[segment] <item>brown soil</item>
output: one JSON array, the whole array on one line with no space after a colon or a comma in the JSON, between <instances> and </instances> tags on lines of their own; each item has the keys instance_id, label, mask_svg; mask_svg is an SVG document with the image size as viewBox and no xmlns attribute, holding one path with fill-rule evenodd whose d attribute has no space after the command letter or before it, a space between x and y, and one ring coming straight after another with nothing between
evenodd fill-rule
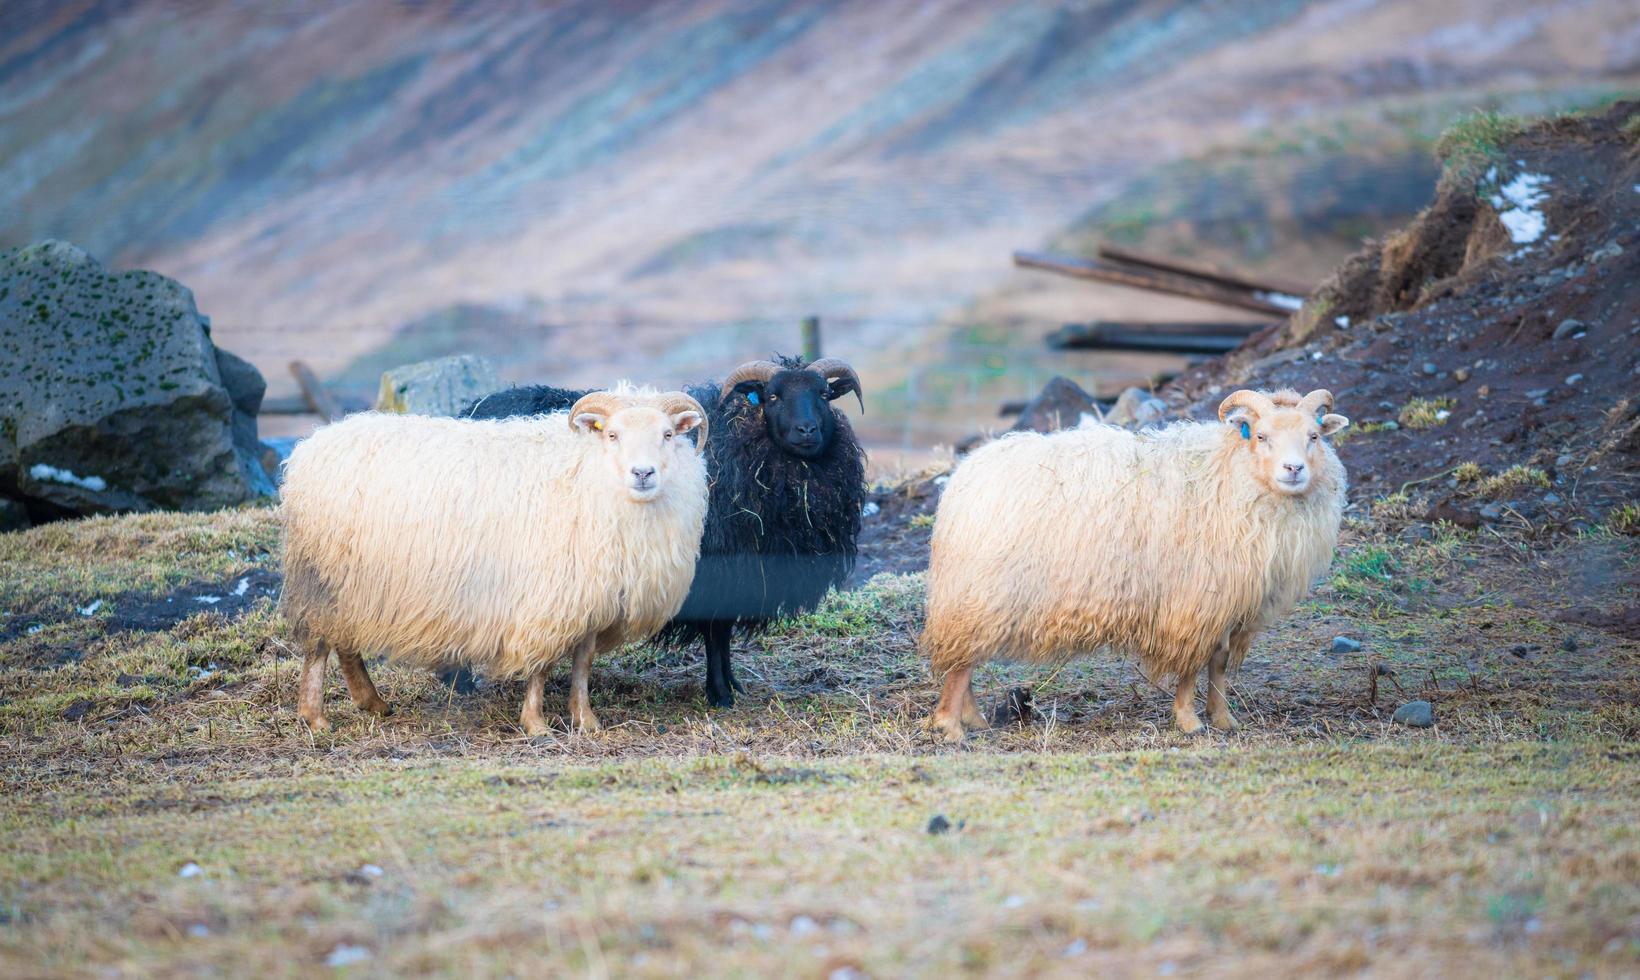
<instances>
[{"instance_id":1,"label":"brown soil","mask_svg":"<svg viewBox=\"0 0 1640 980\"><path fill-rule=\"evenodd\" d=\"M1255 337L1245 348L1186 372L1163 392L1170 402L1196 417L1211 417L1223 395L1240 386L1329 388L1357 427L1339 446L1356 488L1373 497L1413 486L1429 505L1428 517L1473 526L1498 519L1493 502L1511 519L1536 527L1578 529L1636 495L1640 472L1640 255L1640 147L1623 126L1640 116L1640 103L1626 101L1592 117L1556 119L1536 125L1499 150L1477 178L1444 177L1435 202L1411 226L1349 259L1285 326ZM1514 244L1499 215L1497 188L1522 172L1545 175L1545 233L1531 245ZM1539 467L1553 484L1478 492L1478 481L1459 483L1447 474L1468 461L1492 475L1516 465ZM1413 398L1449 400L1449 417L1425 428L1410 427L1398 416Z\"/></svg>"}]
</instances>

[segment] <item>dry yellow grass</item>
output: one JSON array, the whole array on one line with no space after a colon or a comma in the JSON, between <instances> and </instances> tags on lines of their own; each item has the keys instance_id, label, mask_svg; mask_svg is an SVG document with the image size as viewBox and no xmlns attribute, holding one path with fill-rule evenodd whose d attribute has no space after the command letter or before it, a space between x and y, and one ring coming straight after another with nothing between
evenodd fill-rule
<instances>
[{"instance_id":1,"label":"dry yellow grass","mask_svg":"<svg viewBox=\"0 0 1640 980\"><path fill-rule=\"evenodd\" d=\"M1245 733L1190 740L1166 729L1170 699L1124 663L1088 658L1057 669L1002 665L980 675L981 702L1028 683L1042 715L1030 725L977 734L963 750L937 748L919 730L936 692L915 655L922 579L888 575L736 651L751 693L735 711L709 713L698 690L698 654L633 647L595 669L593 697L609 731L526 740L516 729L518 685L452 698L423 673L387 664L372 670L399 714L382 722L356 712L332 682L332 733L312 738L293 715L295 661L268 596L255 594L119 630L142 604L265 578L278 568L272 515L255 511L211 517L150 517L67 524L0 538L0 543L0 975L202 972L312 974L336 956L378 973L664 975L691 973L834 975L1340 972L1554 974L1640 971L1640 840L1631 818L1640 790L1640 643L1557 619L1570 608L1612 611L1631 601L1640 553L1634 538L1599 534L1544 549L1446 530L1409 544L1370 524L1351 524L1331 581L1292 618L1257 643L1231 697ZM1434 703L1438 727L1416 732L1387 722L1395 705L1416 696ZM1329 652L1338 632L1364 641L1360 653ZM926 833L937 813L954 829Z\"/></svg>"}]
</instances>

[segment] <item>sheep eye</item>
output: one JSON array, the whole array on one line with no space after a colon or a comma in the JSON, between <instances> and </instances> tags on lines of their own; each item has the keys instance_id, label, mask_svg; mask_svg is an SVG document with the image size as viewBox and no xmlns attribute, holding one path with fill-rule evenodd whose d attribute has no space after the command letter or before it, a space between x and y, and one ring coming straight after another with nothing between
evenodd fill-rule
<instances>
[{"instance_id":1,"label":"sheep eye","mask_svg":"<svg viewBox=\"0 0 1640 980\"><path fill-rule=\"evenodd\" d=\"M1261 433L1257 437L1259 442L1263 443L1267 443L1268 439L1267 434Z\"/></svg>"},{"instance_id":2,"label":"sheep eye","mask_svg":"<svg viewBox=\"0 0 1640 980\"><path fill-rule=\"evenodd\" d=\"M663 434L663 440L670 440L673 438L674 432L668 431Z\"/></svg>"},{"instance_id":3,"label":"sheep eye","mask_svg":"<svg viewBox=\"0 0 1640 980\"><path fill-rule=\"evenodd\" d=\"M1309 439L1312 443L1318 441L1319 437L1318 433L1313 432L1309 434Z\"/></svg>"}]
</instances>

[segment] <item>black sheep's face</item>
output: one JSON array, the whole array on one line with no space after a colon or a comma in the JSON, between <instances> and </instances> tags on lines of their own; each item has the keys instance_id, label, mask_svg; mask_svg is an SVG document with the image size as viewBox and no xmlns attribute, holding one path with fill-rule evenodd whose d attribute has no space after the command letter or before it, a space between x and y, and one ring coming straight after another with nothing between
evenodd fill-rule
<instances>
[{"instance_id":1,"label":"black sheep's face","mask_svg":"<svg viewBox=\"0 0 1640 980\"><path fill-rule=\"evenodd\" d=\"M752 406L762 412L769 438L783 451L799 458L812 459L822 455L829 447L835 435L836 419L829 402L853 389L845 382L831 382L812 371L789 370L776 373L767 381L745 381L735 386L735 391L743 395Z\"/></svg>"}]
</instances>

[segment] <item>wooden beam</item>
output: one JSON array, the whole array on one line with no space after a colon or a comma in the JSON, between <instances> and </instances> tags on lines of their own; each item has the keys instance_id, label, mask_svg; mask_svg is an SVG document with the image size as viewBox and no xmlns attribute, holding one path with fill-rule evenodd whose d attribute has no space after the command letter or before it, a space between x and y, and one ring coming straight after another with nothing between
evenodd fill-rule
<instances>
[{"instance_id":1,"label":"wooden beam","mask_svg":"<svg viewBox=\"0 0 1640 980\"><path fill-rule=\"evenodd\" d=\"M304 399L311 410L327 423L341 418L344 413L337 401L323 386L317 377L305 363L299 360L292 360L289 365L289 369L300 387Z\"/></svg>"},{"instance_id":2,"label":"wooden beam","mask_svg":"<svg viewBox=\"0 0 1640 980\"><path fill-rule=\"evenodd\" d=\"M1230 336L1249 337L1269 326L1269 322L1243 323L1221 322L1171 321L1158 322L1144 321L1102 321L1087 323L1067 323L1046 337L1047 346L1058 349L1075 348L1081 338L1100 335L1101 331L1112 331L1165 338L1186 338L1206 336Z\"/></svg>"},{"instance_id":3,"label":"wooden beam","mask_svg":"<svg viewBox=\"0 0 1640 980\"><path fill-rule=\"evenodd\" d=\"M1082 279L1104 282L1185 297L1224 306L1284 317L1295 311L1291 307L1263 299L1246 290L1151 271L1135 267L1119 267L1106 262L1052 254L1018 251L1012 256L1016 266L1047 271Z\"/></svg>"},{"instance_id":4,"label":"wooden beam","mask_svg":"<svg viewBox=\"0 0 1640 980\"><path fill-rule=\"evenodd\" d=\"M1196 279L1252 291L1290 295L1301 299L1313 292L1314 286L1276 276L1257 278L1232 270L1165 256L1150 255L1111 245L1101 245L1097 251L1101 258L1185 276Z\"/></svg>"},{"instance_id":5,"label":"wooden beam","mask_svg":"<svg viewBox=\"0 0 1640 980\"><path fill-rule=\"evenodd\" d=\"M1240 329L1243 325L1235 325L1237 329L1223 331L1210 329L1168 333L1132 328L1150 325L1096 322L1089 324L1068 324L1047 337L1047 345L1059 349L1127 350L1179 353L1223 353L1234 349L1247 340L1251 333ZM1216 325L1205 324L1199 326L1211 328Z\"/></svg>"}]
</instances>

